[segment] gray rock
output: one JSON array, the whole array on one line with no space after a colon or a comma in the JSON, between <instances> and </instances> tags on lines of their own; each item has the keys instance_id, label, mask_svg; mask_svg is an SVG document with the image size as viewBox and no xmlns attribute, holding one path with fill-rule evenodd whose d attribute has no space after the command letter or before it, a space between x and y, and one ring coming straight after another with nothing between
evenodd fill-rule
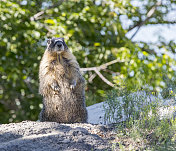
<instances>
[{"instance_id":1,"label":"gray rock","mask_svg":"<svg viewBox=\"0 0 176 151\"><path fill-rule=\"evenodd\" d=\"M0 150L5 151L13 151L11 150L18 151L60 151L64 150L65 151L88 151L95 150L99 151L106 150L110 150L110 145L107 140L102 138L95 133L93 132L97 131L101 131L97 125L85 124L81 123L69 124L61 124L53 122L41 122L23 121L25 122L18 123L4 124L0 125Z\"/></svg>"},{"instance_id":2,"label":"gray rock","mask_svg":"<svg viewBox=\"0 0 176 151\"><path fill-rule=\"evenodd\" d=\"M144 91L138 91L140 92L131 93L129 96L133 99L135 110L140 110L144 105L157 102L159 103L159 106L157 108L158 112L157 113L160 117L158 118L162 119L165 118L169 119L173 117L176 117L176 101L172 99L170 99L166 100L161 97L156 97L152 95L146 95L148 94ZM111 119L111 121L105 121L105 109L108 109L109 107L107 103L105 102L101 102L87 107L88 115L88 123L97 124L101 124L103 125L115 123L125 121L127 118L124 113L124 110L122 110L121 115L121 119L117 120ZM123 101L123 97L117 97L116 99L118 100L119 104L119 106L124 106L125 102ZM116 109L116 111L114 112L114 116L115 118L118 111L118 109ZM149 115L152 115L152 112L150 112Z\"/></svg>"}]
</instances>

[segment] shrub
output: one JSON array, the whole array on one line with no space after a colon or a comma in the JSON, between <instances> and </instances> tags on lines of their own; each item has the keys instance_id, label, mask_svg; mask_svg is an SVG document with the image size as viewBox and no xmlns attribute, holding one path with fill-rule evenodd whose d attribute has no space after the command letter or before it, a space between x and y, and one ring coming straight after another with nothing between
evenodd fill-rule
<instances>
[{"instance_id":1,"label":"shrub","mask_svg":"<svg viewBox=\"0 0 176 151\"><path fill-rule=\"evenodd\" d=\"M144 148L148 148L148 145L155 145L151 147L153 148L155 147L159 144L164 144L173 143L176 139L174 133L175 135L176 129L176 121L174 117L170 119L166 116L160 116L161 108L164 109L163 104L163 100L160 98L152 95L152 93L147 91L141 91L131 92L126 89L121 90L117 89L107 93L104 107L105 111L105 119L106 123L117 123L117 133L118 133L122 132L124 136L125 134L134 139L134 142L137 138L141 138L142 141L146 140L146 143ZM118 137L122 137L120 136L118 135Z\"/></svg>"}]
</instances>

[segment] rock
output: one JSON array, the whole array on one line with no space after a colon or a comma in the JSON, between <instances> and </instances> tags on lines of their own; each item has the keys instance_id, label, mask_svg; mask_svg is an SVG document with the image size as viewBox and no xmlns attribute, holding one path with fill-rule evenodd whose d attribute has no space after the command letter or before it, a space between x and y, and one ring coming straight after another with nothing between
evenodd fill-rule
<instances>
[{"instance_id":1,"label":"rock","mask_svg":"<svg viewBox=\"0 0 176 151\"><path fill-rule=\"evenodd\" d=\"M159 119L176 117L176 104L175 100L171 99L165 100L161 97L156 97L152 95L148 95L144 92L146 91L138 91L140 92L131 93L130 96L132 99L135 109L136 110L140 110L144 105L157 102L159 105L157 109L158 110L158 114L160 117L161 118ZM120 117L122 118L117 121L111 119L111 121L108 121L108 122L104 120L105 118L105 108L108 109L109 107L107 103L105 102L101 102L88 107L87 106L88 116L88 123L97 124L101 124L103 125L115 123L125 121L126 119L126 117L124 113L124 110L122 110L121 114L122 116ZM119 97L117 98L119 103L117 104L120 106L124 106L124 104L123 97ZM117 112L117 108L114 114L116 117ZM153 113L149 112L149 115ZM129 105L130 107L130 104Z\"/></svg>"},{"instance_id":2,"label":"rock","mask_svg":"<svg viewBox=\"0 0 176 151\"><path fill-rule=\"evenodd\" d=\"M25 121L20 123L16 123L4 124L0 125L0 150L5 151L17 150L22 151L35 151L33 150L42 151L59 151L57 150L71 151L75 150L79 151L104 150L110 150L111 145L110 144L107 139L99 136L98 134L103 133L105 132L97 125L88 124L84 123L64 124L61 124L53 122L39 122Z\"/></svg>"},{"instance_id":3,"label":"rock","mask_svg":"<svg viewBox=\"0 0 176 151\"><path fill-rule=\"evenodd\" d=\"M99 103L92 105L88 107L87 106L88 116L88 123L95 124L105 124L104 119L104 115L105 113L103 105L106 103L102 102L100 103Z\"/></svg>"}]
</instances>

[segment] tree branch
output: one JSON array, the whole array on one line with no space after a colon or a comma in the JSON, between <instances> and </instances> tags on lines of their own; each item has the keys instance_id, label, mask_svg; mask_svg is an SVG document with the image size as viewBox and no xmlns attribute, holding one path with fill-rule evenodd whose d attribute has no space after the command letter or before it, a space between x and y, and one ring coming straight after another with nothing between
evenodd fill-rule
<instances>
[{"instance_id":1,"label":"tree branch","mask_svg":"<svg viewBox=\"0 0 176 151\"><path fill-rule=\"evenodd\" d=\"M120 72L114 72L108 69L104 69L103 71L104 71L111 74L116 75L120 75Z\"/></svg>"},{"instance_id":2,"label":"tree branch","mask_svg":"<svg viewBox=\"0 0 176 151\"><path fill-rule=\"evenodd\" d=\"M134 26L130 27L129 26L128 32L132 30L141 24L141 22L137 22Z\"/></svg>"},{"instance_id":3,"label":"tree branch","mask_svg":"<svg viewBox=\"0 0 176 151\"><path fill-rule=\"evenodd\" d=\"M93 79L96 77L96 73L92 74L88 80L89 83L92 83Z\"/></svg>"},{"instance_id":4,"label":"tree branch","mask_svg":"<svg viewBox=\"0 0 176 151\"><path fill-rule=\"evenodd\" d=\"M101 79L106 83L112 87L114 87L114 84L113 84L104 77L98 70L94 70Z\"/></svg>"},{"instance_id":5,"label":"tree branch","mask_svg":"<svg viewBox=\"0 0 176 151\"><path fill-rule=\"evenodd\" d=\"M162 21L154 22L150 22L150 24L153 24L151 25L156 24L176 24L176 20L174 21L170 21L164 20Z\"/></svg>"},{"instance_id":6,"label":"tree branch","mask_svg":"<svg viewBox=\"0 0 176 151\"><path fill-rule=\"evenodd\" d=\"M61 0L59 1L51 6L50 6L44 10L37 13L30 18L31 21L38 20L40 17L41 16L45 13L46 13L47 10L57 7L62 4L64 0Z\"/></svg>"},{"instance_id":7,"label":"tree branch","mask_svg":"<svg viewBox=\"0 0 176 151\"><path fill-rule=\"evenodd\" d=\"M138 26L137 30L135 32L131 37L130 39L134 39L133 38L137 33L142 26L152 17L155 12L157 7L161 5L161 1L158 1L149 11L146 16L147 16L145 20L141 22L134 26L134 28ZM133 29L132 27L131 29Z\"/></svg>"},{"instance_id":8,"label":"tree branch","mask_svg":"<svg viewBox=\"0 0 176 151\"><path fill-rule=\"evenodd\" d=\"M83 68L81 68L81 71L93 71L99 69L97 70L102 70L107 68L107 66L114 64L118 62L125 62L124 58L123 60L117 59L114 60L109 62L101 65L97 67Z\"/></svg>"},{"instance_id":9,"label":"tree branch","mask_svg":"<svg viewBox=\"0 0 176 151\"><path fill-rule=\"evenodd\" d=\"M101 65L97 67L83 68L79 69L82 71L94 71L104 82L113 87L114 87L114 84L112 83L103 76L100 72L100 70L103 70L107 68L107 66L114 64L118 62L125 62L125 60L116 59L116 60L111 61L107 63ZM95 77L97 75L93 74L89 79L89 81L92 81Z\"/></svg>"}]
</instances>

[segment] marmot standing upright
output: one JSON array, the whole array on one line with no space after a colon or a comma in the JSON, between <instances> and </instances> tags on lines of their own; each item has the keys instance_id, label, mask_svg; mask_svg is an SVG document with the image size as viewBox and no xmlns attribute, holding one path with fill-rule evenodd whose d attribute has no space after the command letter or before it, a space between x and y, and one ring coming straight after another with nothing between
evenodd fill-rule
<instances>
[{"instance_id":1,"label":"marmot standing upright","mask_svg":"<svg viewBox=\"0 0 176 151\"><path fill-rule=\"evenodd\" d=\"M85 90L84 92L85 81L83 77L80 72L80 68L78 63L74 55L70 51L65 43L63 38L52 38L47 41L47 48L44 54L40 64L39 73L39 92L43 97L43 108L40 114L40 121L51 121L61 123L87 122L87 112L85 104Z\"/></svg>"}]
</instances>

